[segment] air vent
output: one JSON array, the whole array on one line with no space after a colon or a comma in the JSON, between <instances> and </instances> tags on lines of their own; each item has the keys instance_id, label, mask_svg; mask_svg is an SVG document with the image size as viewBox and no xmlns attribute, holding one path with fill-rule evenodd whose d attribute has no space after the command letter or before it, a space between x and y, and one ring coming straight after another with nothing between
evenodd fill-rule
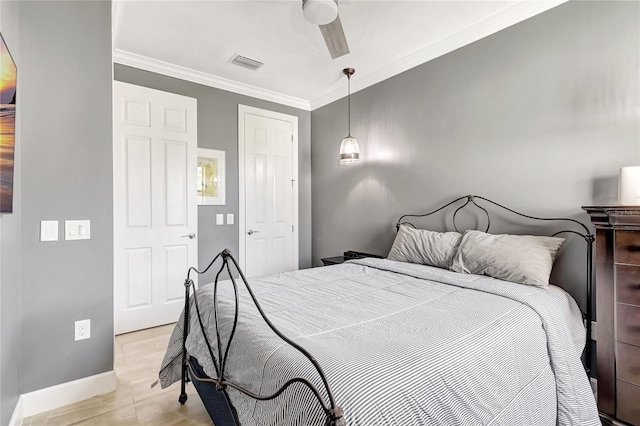
<instances>
[{"instance_id":1,"label":"air vent","mask_svg":"<svg viewBox=\"0 0 640 426\"><path fill-rule=\"evenodd\" d=\"M236 54L231 60L231 63L246 68L253 70L256 70L265 64L256 60L239 55Z\"/></svg>"}]
</instances>

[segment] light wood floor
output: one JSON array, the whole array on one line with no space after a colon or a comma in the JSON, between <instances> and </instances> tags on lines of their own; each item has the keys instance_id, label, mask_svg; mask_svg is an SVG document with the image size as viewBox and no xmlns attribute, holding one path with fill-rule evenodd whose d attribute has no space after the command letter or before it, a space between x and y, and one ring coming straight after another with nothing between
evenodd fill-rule
<instances>
[{"instance_id":1,"label":"light wood floor","mask_svg":"<svg viewBox=\"0 0 640 426\"><path fill-rule=\"evenodd\" d=\"M157 380L159 368L174 325L168 325L137 332L116 336L114 366L117 378L117 390L91 399L24 419L23 426L39 425L183 425L190 426L213 425L205 409L192 384L188 384L187 391L189 398L185 405L180 405L177 400L180 392L180 383L175 383L164 391L158 385L151 389L151 384Z\"/></svg>"}]
</instances>

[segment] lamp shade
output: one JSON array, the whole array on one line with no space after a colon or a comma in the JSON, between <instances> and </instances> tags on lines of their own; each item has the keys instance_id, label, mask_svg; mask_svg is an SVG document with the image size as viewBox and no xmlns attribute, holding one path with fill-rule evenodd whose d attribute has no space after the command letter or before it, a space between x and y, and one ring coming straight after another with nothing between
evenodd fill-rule
<instances>
[{"instance_id":1,"label":"lamp shade","mask_svg":"<svg viewBox=\"0 0 640 426\"><path fill-rule=\"evenodd\" d=\"M640 205L640 166L620 167L619 182L619 189L618 200L621 205L630 206L636 206Z\"/></svg>"},{"instance_id":2,"label":"lamp shade","mask_svg":"<svg viewBox=\"0 0 640 426\"><path fill-rule=\"evenodd\" d=\"M359 160L359 148L357 140L350 135L343 139L340 148L340 165L349 165L356 164Z\"/></svg>"},{"instance_id":3,"label":"lamp shade","mask_svg":"<svg viewBox=\"0 0 640 426\"><path fill-rule=\"evenodd\" d=\"M338 14L338 6L335 0L304 0L302 6L303 10L303 14L306 20L313 24L320 25L325 25L334 21Z\"/></svg>"}]
</instances>

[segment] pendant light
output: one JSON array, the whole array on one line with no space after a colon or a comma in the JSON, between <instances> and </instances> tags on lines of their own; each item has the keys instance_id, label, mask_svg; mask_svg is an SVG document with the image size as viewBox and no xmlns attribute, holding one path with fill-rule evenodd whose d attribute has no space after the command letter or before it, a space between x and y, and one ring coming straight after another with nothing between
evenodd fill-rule
<instances>
[{"instance_id":1,"label":"pendant light","mask_svg":"<svg viewBox=\"0 0 640 426\"><path fill-rule=\"evenodd\" d=\"M355 73L355 69L351 68L346 68L342 71L348 78L348 119L349 127L348 136L343 139L340 148L340 165L350 165L358 163L359 159L359 147L356 138L351 135L350 130L350 78Z\"/></svg>"}]
</instances>

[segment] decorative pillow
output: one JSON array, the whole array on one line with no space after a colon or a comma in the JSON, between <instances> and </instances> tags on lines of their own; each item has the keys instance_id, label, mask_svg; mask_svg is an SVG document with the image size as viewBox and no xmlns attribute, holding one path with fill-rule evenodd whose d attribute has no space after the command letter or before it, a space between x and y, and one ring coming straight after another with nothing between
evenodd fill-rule
<instances>
[{"instance_id":1,"label":"decorative pillow","mask_svg":"<svg viewBox=\"0 0 640 426\"><path fill-rule=\"evenodd\" d=\"M448 269L451 264L453 256L462 237L462 234L455 232L447 232L443 233L417 229L410 226L401 225L388 256L389 260L428 265Z\"/></svg>"},{"instance_id":2,"label":"decorative pillow","mask_svg":"<svg viewBox=\"0 0 640 426\"><path fill-rule=\"evenodd\" d=\"M493 235L478 231L465 231L450 268L455 272L486 275L506 281L540 287L547 287L554 260L560 247L564 243L564 238L523 235Z\"/></svg>"}]
</instances>

